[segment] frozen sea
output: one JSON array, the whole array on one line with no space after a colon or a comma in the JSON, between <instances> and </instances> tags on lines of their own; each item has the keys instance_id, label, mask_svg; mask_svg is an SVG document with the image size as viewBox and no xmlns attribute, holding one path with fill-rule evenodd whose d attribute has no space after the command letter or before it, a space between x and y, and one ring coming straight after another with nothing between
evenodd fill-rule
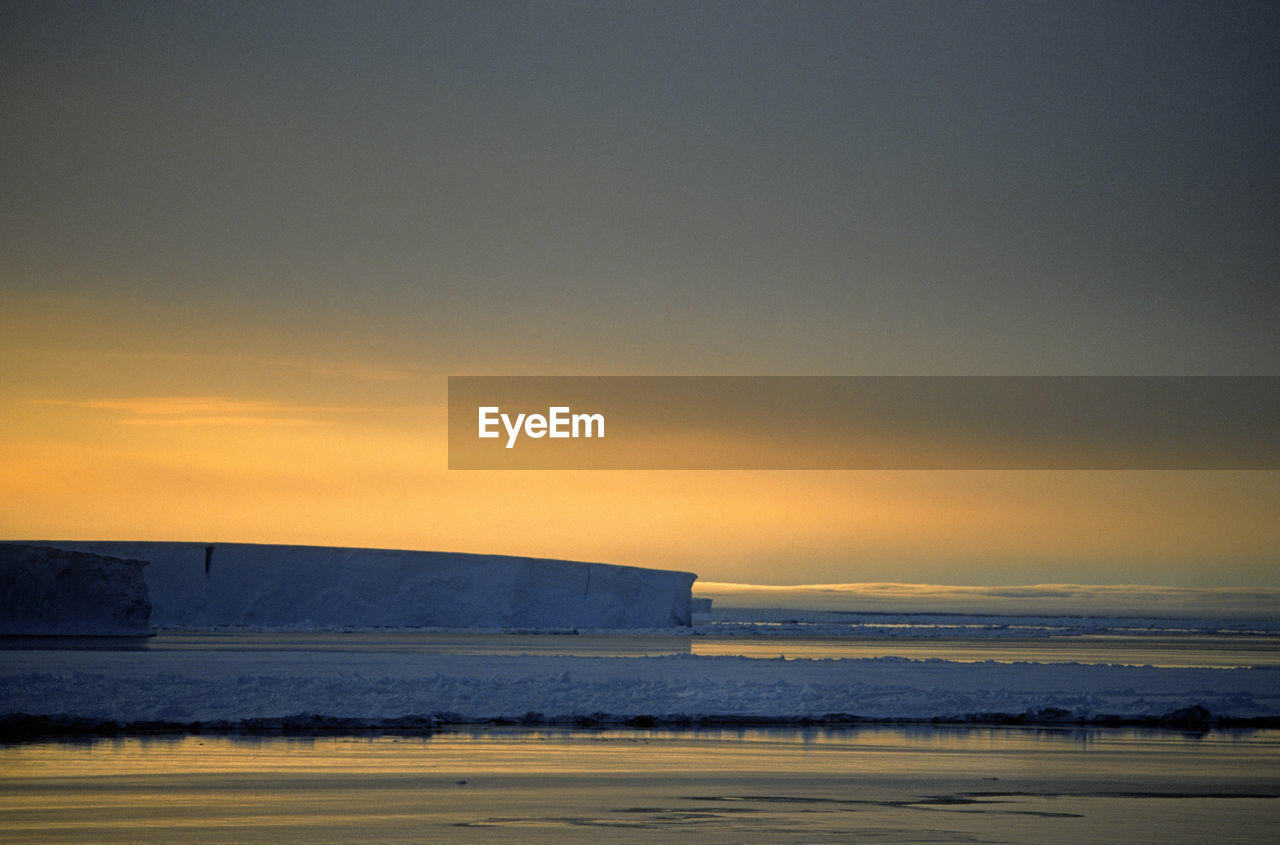
<instances>
[{"instance_id":1,"label":"frozen sea","mask_svg":"<svg viewBox=\"0 0 1280 845\"><path fill-rule=\"evenodd\" d=\"M26 714L43 727L25 732L11 716L9 742L0 745L0 842L423 842L651 842L1271 842L1280 814L1280 631L1267 619L832 613L727 609L697 616L692 631L563 632L395 630L166 630L147 638L7 638L0 642L0 714Z\"/></svg>"}]
</instances>

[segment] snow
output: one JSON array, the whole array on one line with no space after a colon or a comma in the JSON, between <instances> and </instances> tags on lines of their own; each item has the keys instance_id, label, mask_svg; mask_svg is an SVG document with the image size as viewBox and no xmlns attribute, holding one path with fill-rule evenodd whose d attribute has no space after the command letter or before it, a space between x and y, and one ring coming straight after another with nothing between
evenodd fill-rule
<instances>
[{"instance_id":1,"label":"snow","mask_svg":"<svg viewBox=\"0 0 1280 845\"><path fill-rule=\"evenodd\" d=\"M511 628L532 630L567 629L665 628L690 625L691 617L690 588L696 576L690 573L571 561L457 553L221 543L143 542L55 542L59 548L146 560L145 578L151 601L151 622L156 628L238 626L284 629L371 627Z\"/></svg>"},{"instance_id":2,"label":"snow","mask_svg":"<svg viewBox=\"0 0 1280 845\"><path fill-rule=\"evenodd\" d=\"M59 714L122 724L142 722L231 723L308 714L308 719L482 722L496 720L547 722L654 720L666 722L822 720L839 719L966 719L988 714L1029 714L1086 721L1114 717L1156 716L1199 706L1222 718L1280 717L1280 668L1182 669L1071 663L966 663L898 658L791 660L675 655L656 657L599 657L424 654L350 650L293 651L209 649L197 651L11 651L0 653L0 713Z\"/></svg>"},{"instance_id":3,"label":"snow","mask_svg":"<svg viewBox=\"0 0 1280 845\"><path fill-rule=\"evenodd\" d=\"M0 634L69 635L142 635L150 632L148 591L143 575L143 561L38 546L3 544L0 548Z\"/></svg>"}]
</instances>

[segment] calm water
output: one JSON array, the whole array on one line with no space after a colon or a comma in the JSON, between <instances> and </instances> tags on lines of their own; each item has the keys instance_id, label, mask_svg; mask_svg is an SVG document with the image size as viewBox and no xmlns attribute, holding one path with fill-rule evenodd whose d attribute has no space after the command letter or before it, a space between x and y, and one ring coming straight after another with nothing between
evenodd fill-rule
<instances>
[{"instance_id":1,"label":"calm water","mask_svg":"<svg viewBox=\"0 0 1280 845\"><path fill-rule=\"evenodd\" d=\"M908 639L862 636L743 636L600 634L570 635L428 632L166 632L143 638L0 637L0 650L117 650L166 652L179 651L318 651L336 653L348 651L473 655L548 655L624 657L688 654L707 656L734 655L761 658L847 658L898 657L962 661L1063 662L1221 668L1280 665L1280 638L1275 635L1205 634L1093 634L1051 637L1015 637Z\"/></svg>"},{"instance_id":2,"label":"calm water","mask_svg":"<svg viewBox=\"0 0 1280 845\"><path fill-rule=\"evenodd\" d=\"M243 740L208 736L0 746L0 842L656 842L934 842L938 843L1273 842L1280 815L1280 732L1183 734L1116 730L910 729L883 727L842 731L735 731L479 732L400 737Z\"/></svg>"}]
</instances>

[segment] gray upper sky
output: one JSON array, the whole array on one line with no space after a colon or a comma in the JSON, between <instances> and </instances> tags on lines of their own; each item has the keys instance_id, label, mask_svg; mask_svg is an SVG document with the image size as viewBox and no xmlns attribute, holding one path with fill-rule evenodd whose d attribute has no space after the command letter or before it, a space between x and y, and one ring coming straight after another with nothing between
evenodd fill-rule
<instances>
[{"instance_id":1,"label":"gray upper sky","mask_svg":"<svg viewBox=\"0 0 1280 845\"><path fill-rule=\"evenodd\" d=\"M199 326L270 328L284 338L327 337L364 355L432 361L453 372L1276 374L1280 352L1280 8L1275 3L1106 2L142 3L5 2L0 8L0 294L55 294L59 308L172 304Z\"/></svg>"}]
</instances>

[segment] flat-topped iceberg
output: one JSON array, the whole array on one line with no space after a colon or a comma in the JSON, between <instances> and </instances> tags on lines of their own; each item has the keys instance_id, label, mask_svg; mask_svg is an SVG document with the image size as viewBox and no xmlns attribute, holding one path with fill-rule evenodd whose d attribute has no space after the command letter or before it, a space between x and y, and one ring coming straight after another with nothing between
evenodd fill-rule
<instances>
[{"instance_id":1,"label":"flat-topped iceberg","mask_svg":"<svg viewBox=\"0 0 1280 845\"><path fill-rule=\"evenodd\" d=\"M226 543L86 541L41 543L75 551L146 561L145 580L151 599L151 624L157 627L249 626L267 628L386 627L498 628L539 630L668 628L691 625L691 573L559 560L457 553Z\"/></svg>"},{"instance_id":2,"label":"flat-topped iceberg","mask_svg":"<svg viewBox=\"0 0 1280 845\"><path fill-rule=\"evenodd\" d=\"M144 561L36 545L0 544L0 635L101 635L136 636L150 633L148 588L144 580Z\"/></svg>"}]
</instances>

